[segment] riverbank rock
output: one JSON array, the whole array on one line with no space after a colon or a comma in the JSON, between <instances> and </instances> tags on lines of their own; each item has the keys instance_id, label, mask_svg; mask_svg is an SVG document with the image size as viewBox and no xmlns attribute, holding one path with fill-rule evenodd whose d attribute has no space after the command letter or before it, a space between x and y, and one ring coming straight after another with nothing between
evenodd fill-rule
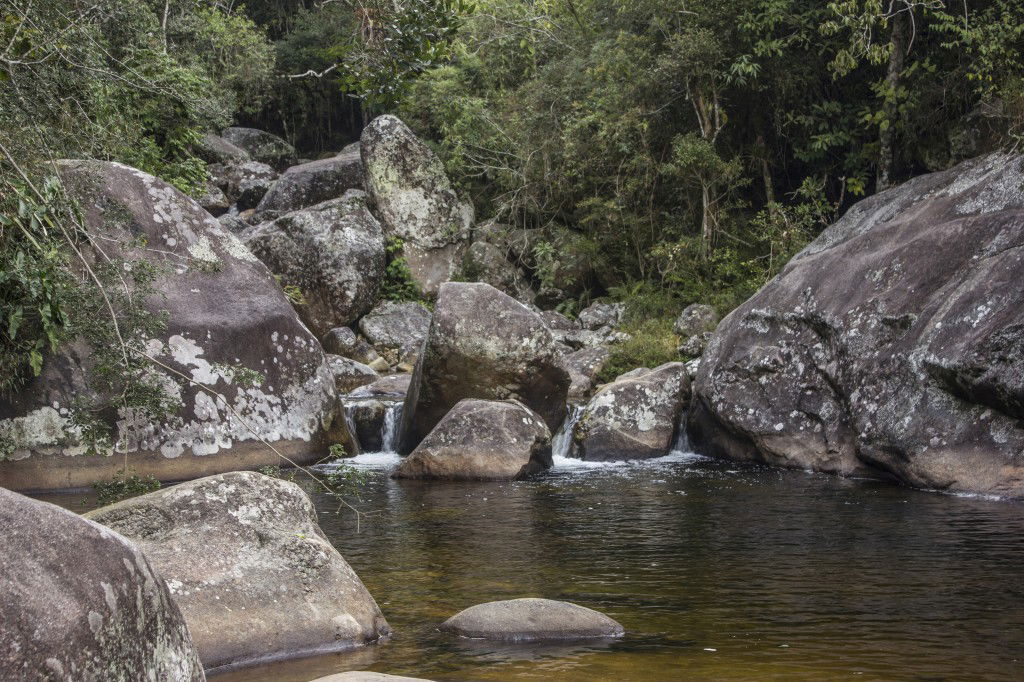
<instances>
[{"instance_id":1,"label":"riverbank rock","mask_svg":"<svg viewBox=\"0 0 1024 682\"><path fill-rule=\"evenodd\" d=\"M473 219L472 206L459 200L438 157L401 121L390 114L376 117L364 130L361 139L361 154L364 170L366 189L372 199L388 237L397 237L403 241L402 254L406 259L413 278L422 290L429 295L435 294L442 283L450 280L460 268L464 251L468 245Z\"/></svg>"},{"instance_id":2,"label":"riverbank rock","mask_svg":"<svg viewBox=\"0 0 1024 682\"><path fill-rule=\"evenodd\" d=\"M209 165L208 170L212 184L223 192L226 201L236 207L239 212L255 208L277 180L278 174L272 167L264 163L255 161L246 161Z\"/></svg>"},{"instance_id":3,"label":"riverbank rock","mask_svg":"<svg viewBox=\"0 0 1024 682\"><path fill-rule=\"evenodd\" d=\"M0 584L0 680L165 680L169 682L198 682L206 679L185 622L164 581L140 550L120 535L54 505L37 501L0 488L0 525L4 556Z\"/></svg>"},{"instance_id":4,"label":"riverbank rock","mask_svg":"<svg viewBox=\"0 0 1024 682\"><path fill-rule=\"evenodd\" d=\"M358 191L349 191L344 197L287 214L269 223L262 224L246 234L246 242L252 250L281 280L284 285L298 287L304 300L296 303L299 315L315 334L322 335L334 328L352 323L373 305L383 279L385 264L384 240L380 225L367 208L364 195Z\"/></svg>"},{"instance_id":5,"label":"riverbank rock","mask_svg":"<svg viewBox=\"0 0 1024 682\"><path fill-rule=\"evenodd\" d=\"M196 147L196 155L209 164L243 162L252 160L251 156L244 150L221 136L211 133L206 133Z\"/></svg>"},{"instance_id":6,"label":"riverbank rock","mask_svg":"<svg viewBox=\"0 0 1024 682\"><path fill-rule=\"evenodd\" d=\"M569 373L570 381L568 392L568 398L572 400L585 400L589 397L595 385L596 378L610 357L611 353L607 347L597 346L576 351L564 356L563 363Z\"/></svg>"},{"instance_id":7,"label":"riverbank rock","mask_svg":"<svg viewBox=\"0 0 1024 682\"><path fill-rule=\"evenodd\" d=\"M606 327L614 327L620 324L626 307L621 303L594 303L579 312L578 321L581 327L586 330L596 331Z\"/></svg>"},{"instance_id":8,"label":"riverbank rock","mask_svg":"<svg viewBox=\"0 0 1024 682\"><path fill-rule=\"evenodd\" d=\"M859 202L786 265L781 274L720 323L703 357L697 377L691 423L696 447L705 453L837 473L880 475L925 488L1024 496L1024 228L1024 158L997 154L969 161L947 171L926 175Z\"/></svg>"},{"instance_id":9,"label":"riverbank rock","mask_svg":"<svg viewBox=\"0 0 1024 682\"><path fill-rule=\"evenodd\" d=\"M131 538L162 575L184 616L206 669L245 663L272 656L291 656L365 645L391 633L388 624L363 583L321 532L312 502L296 484L252 472L235 472L188 482L90 512L87 517Z\"/></svg>"},{"instance_id":10,"label":"riverbank rock","mask_svg":"<svg viewBox=\"0 0 1024 682\"><path fill-rule=\"evenodd\" d=\"M680 355L693 358L701 356L705 350L713 335L713 332L704 332L690 336L678 346L677 351Z\"/></svg>"},{"instance_id":11,"label":"riverbank rock","mask_svg":"<svg viewBox=\"0 0 1024 682\"><path fill-rule=\"evenodd\" d=\"M600 389L589 402L575 428L574 439L580 459L598 461L640 459L663 456L669 453L683 412L689 401L690 385L685 365L679 362L672 362L650 370L642 368L625 374Z\"/></svg>"},{"instance_id":12,"label":"riverbank rock","mask_svg":"<svg viewBox=\"0 0 1024 682\"><path fill-rule=\"evenodd\" d=\"M391 478L459 480L513 480L551 467L551 432L540 417L517 401L492 401L464 399L450 410L420 444L397 467Z\"/></svg>"},{"instance_id":13,"label":"riverbank rock","mask_svg":"<svg viewBox=\"0 0 1024 682\"><path fill-rule=\"evenodd\" d=\"M691 304L684 309L676 320L673 329L674 333L685 339L705 332L713 332L719 321L719 317L714 307L706 304Z\"/></svg>"},{"instance_id":14,"label":"riverbank rock","mask_svg":"<svg viewBox=\"0 0 1024 682\"><path fill-rule=\"evenodd\" d=\"M366 340L356 335L354 331L348 327L337 327L327 332L322 338L323 345L325 352L349 358L368 365L378 360L380 356Z\"/></svg>"},{"instance_id":15,"label":"riverbank rock","mask_svg":"<svg viewBox=\"0 0 1024 682\"><path fill-rule=\"evenodd\" d=\"M374 382L356 389L349 394L352 397L399 397L404 398L408 391L412 377L410 374L393 374L383 376Z\"/></svg>"},{"instance_id":16,"label":"riverbank rock","mask_svg":"<svg viewBox=\"0 0 1024 682\"><path fill-rule=\"evenodd\" d=\"M279 172L281 172L297 163L297 155L294 148L288 142L277 136L262 130L242 127L229 127L222 132L222 137L230 143L246 151L253 160L267 164Z\"/></svg>"},{"instance_id":17,"label":"riverbank rock","mask_svg":"<svg viewBox=\"0 0 1024 682\"><path fill-rule=\"evenodd\" d=\"M396 360L408 354L418 354L430 327L431 313L425 306L417 302L402 302L384 301L359 320L359 329L362 334L373 346L378 353L394 355Z\"/></svg>"},{"instance_id":18,"label":"riverbank rock","mask_svg":"<svg viewBox=\"0 0 1024 682\"><path fill-rule=\"evenodd\" d=\"M345 394L364 385L373 383L378 380L379 376L377 372L368 366L351 359L336 355L326 354L326 360L334 378L336 387L339 394Z\"/></svg>"},{"instance_id":19,"label":"riverbank rock","mask_svg":"<svg viewBox=\"0 0 1024 682\"><path fill-rule=\"evenodd\" d=\"M362 164L358 150L354 150L334 157L293 166L287 169L273 185L256 207L257 215L277 214L272 217L291 211L312 206L333 199L340 198L348 189L363 189Z\"/></svg>"},{"instance_id":20,"label":"riverbank rock","mask_svg":"<svg viewBox=\"0 0 1024 682\"><path fill-rule=\"evenodd\" d=\"M224 471L275 464L279 460L261 441L265 439L299 464L318 460L327 447L326 433L335 414L336 390L319 343L301 322L267 268L234 236L189 198L162 181L127 166L100 161L72 161L59 164L67 190L81 202L86 227L111 258L148 263L155 268L154 296L145 305L153 315L167 314L166 329L145 346L150 356L169 368L158 373L168 395L181 401L181 408L165 418L152 418L127 410L108 410L96 416L111 429L118 456L106 450L91 455L81 432L71 419L76 400L93 398L85 378L92 357L85 343L73 342L45 360L41 374L12 398L0 399L0 436L13 443L13 452L0 465L0 485L14 489L43 490L85 486L110 478L126 464L142 476L152 475L162 480L180 480Z\"/></svg>"},{"instance_id":21,"label":"riverbank rock","mask_svg":"<svg viewBox=\"0 0 1024 682\"><path fill-rule=\"evenodd\" d=\"M533 598L524 598L479 604L462 611L441 624L439 630L464 637L508 641L529 641L564 640L623 637L625 630L619 623L600 612L568 602Z\"/></svg>"},{"instance_id":22,"label":"riverbank rock","mask_svg":"<svg viewBox=\"0 0 1024 682\"><path fill-rule=\"evenodd\" d=\"M514 299L486 284L450 282L441 287L423 352L417 364L405 404L402 449L406 453L415 448L453 406L465 397L492 400L515 399L540 415L552 432L556 430L564 416L569 377L561 362L550 330L539 315Z\"/></svg>"},{"instance_id":23,"label":"riverbank rock","mask_svg":"<svg viewBox=\"0 0 1024 682\"><path fill-rule=\"evenodd\" d=\"M470 245L464 257L463 268L463 277L468 280L487 283L526 304L532 304L537 296L526 276L514 265L509 260L499 247L485 241L477 241Z\"/></svg>"}]
</instances>

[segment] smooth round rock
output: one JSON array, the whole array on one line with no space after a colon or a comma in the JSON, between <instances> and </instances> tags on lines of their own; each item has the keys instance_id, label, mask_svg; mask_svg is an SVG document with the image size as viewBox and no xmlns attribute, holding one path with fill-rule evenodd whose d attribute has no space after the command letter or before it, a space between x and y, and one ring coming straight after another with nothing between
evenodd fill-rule
<instances>
[{"instance_id":1,"label":"smooth round rock","mask_svg":"<svg viewBox=\"0 0 1024 682\"><path fill-rule=\"evenodd\" d=\"M350 672L338 673L318 678L310 682L431 682L423 678L416 678L369 671L348 671Z\"/></svg>"},{"instance_id":2,"label":"smooth round rock","mask_svg":"<svg viewBox=\"0 0 1024 682\"><path fill-rule=\"evenodd\" d=\"M453 633L464 637L508 641L533 641L622 637L625 629L616 621L594 610L568 602L536 598L522 598L480 604L464 610L444 622L439 628L443 632Z\"/></svg>"}]
</instances>

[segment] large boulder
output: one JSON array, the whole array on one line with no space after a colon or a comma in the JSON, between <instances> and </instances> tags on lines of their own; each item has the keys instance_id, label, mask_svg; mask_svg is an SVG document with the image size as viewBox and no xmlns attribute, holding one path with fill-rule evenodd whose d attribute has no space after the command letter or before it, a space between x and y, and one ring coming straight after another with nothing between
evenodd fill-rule
<instances>
[{"instance_id":1,"label":"large boulder","mask_svg":"<svg viewBox=\"0 0 1024 682\"><path fill-rule=\"evenodd\" d=\"M1024 222L1024 157L998 154L969 161L947 171L926 175L862 201L787 264L782 273L720 323L699 365L691 423L698 449L707 453L843 474L877 474L927 488L1024 496Z\"/></svg>"},{"instance_id":2,"label":"large boulder","mask_svg":"<svg viewBox=\"0 0 1024 682\"><path fill-rule=\"evenodd\" d=\"M714 307L710 305L694 303L688 306L681 312L674 324L673 330L675 334L685 338L713 331L719 321L719 317Z\"/></svg>"},{"instance_id":3,"label":"large boulder","mask_svg":"<svg viewBox=\"0 0 1024 682\"><path fill-rule=\"evenodd\" d=\"M269 190L256 207L256 212L260 215L284 213L341 197L348 189L363 189L362 166L358 148L337 156L293 166L287 169Z\"/></svg>"},{"instance_id":4,"label":"large boulder","mask_svg":"<svg viewBox=\"0 0 1024 682\"><path fill-rule=\"evenodd\" d=\"M336 387L339 394L345 394L364 385L370 384L378 380L379 376L375 370L362 363L342 356L328 354L326 358L330 369L334 378Z\"/></svg>"},{"instance_id":5,"label":"large boulder","mask_svg":"<svg viewBox=\"0 0 1024 682\"><path fill-rule=\"evenodd\" d=\"M492 401L465 399L452 408L419 445L403 460L391 476L396 478L458 480L513 480L551 467L551 432L540 417L517 401Z\"/></svg>"},{"instance_id":6,"label":"large boulder","mask_svg":"<svg viewBox=\"0 0 1024 682\"><path fill-rule=\"evenodd\" d=\"M584 400L589 397L594 387L597 376L610 358L611 352L606 346L596 346L579 350L564 356L563 363L569 374L571 383L568 392L568 398L572 400Z\"/></svg>"},{"instance_id":7,"label":"large boulder","mask_svg":"<svg viewBox=\"0 0 1024 682\"><path fill-rule=\"evenodd\" d=\"M495 245L484 241L476 241L470 245L464 257L462 277L467 280L487 283L524 303L532 304L537 295L521 270L508 260L502 249Z\"/></svg>"},{"instance_id":8,"label":"large boulder","mask_svg":"<svg viewBox=\"0 0 1024 682\"><path fill-rule=\"evenodd\" d=\"M392 351L400 357L410 353L418 353L429 330L431 319L431 312L419 302L400 302L384 301L364 316L359 322L359 330L378 352Z\"/></svg>"},{"instance_id":9,"label":"large boulder","mask_svg":"<svg viewBox=\"0 0 1024 682\"><path fill-rule=\"evenodd\" d=\"M578 319L579 323L584 330L597 331L607 327L614 327L621 323L625 308L623 303L604 303L596 302L579 312Z\"/></svg>"},{"instance_id":10,"label":"large boulder","mask_svg":"<svg viewBox=\"0 0 1024 682\"><path fill-rule=\"evenodd\" d=\"M335 413L335 387L318 340L303 325L266 267L235 237L185 195L156 178L121 164L93 161L61 162L60 168L66 189L81 202L86 227L110 258L148 263L155 269L154 295L146 305L152 315L166 314L166 329L145 345L156 378L181 405L177 412L159 420L116 406L94 415L111 429L118 456L109 458L114 449L89 452L87 437L72 414L77 402L94 400L85 377L92 362L89 348L80 341L47 358L40 376L12 398L0 399L0 437L14 446L8 459L0 462L0 485L16 489L47 489L86 486L111 476L127 463L141 475L176 480L280 462L264 441L298 462L313 462L324 455L328 427Z\"/></svg>"},{"instance_id":11,"label":"large boulder","mask_svg":"<svg viewBox=\"0 0 1024 682\"><path fill-rule=\"evenodd\" d=\"M87 517L133 540L163 577L184 616L203 663L207 668L252 663L258 660L368 644L390 633L390 628L376 603L350 566L325 537L317 523L314 505L296 484L252 472L235 472L188 482L90 512Z\"/></svg>"},{"instance_id":12,"label":"large boulder","mask_svg":"<svg viewBox=\"0 0 1024 682\"><path fill-rule=\"evenodd\" d=\"M297 163L297 156L294 148L288 142L273 134L257 129L241 127L229 127L222 132L222 137L230 143L248 153L253 160L267 164L280 172Z\"/></svg>"},{"instance_id":13,"label":"large boulder","mask_svg":"<svg viewBox=\"0 0 1024 682\"><path fill-rule=\"evenodd\" d=\"M588 403L575 427L574 440L579 459L600 461L640 459L663 456L670 452L684 410L688 404L690 393L690 384L685 365L679 362L672 362L650 370L642 368L625 374L598 390Z\"/></svg>"},{"instance_id":14,"label":"large boulder","mask_svg":"<svg viewBox=\"0 0 1024 682\"><path fill-rule=\"evenodd\" d=\"M417 363L404 410L402 450L407 453L420 443L448 411L464 398L478 398L488 400L516 399L540 415L553 433L564 417L569 375L561 364L551 331L540 316L516 300L486 284L450 282L441 286L424 349Z\"/></svg>"},{"instance_id":15,"label":"large boulder","mask_svg":"<svg viewBox=\"0 0 1024 682\"><path fill-rule=\"evenodd\" d=\"M376 117L364 130L361 139L361 153L367 191L372 198L388 237L397 237L403 241L403 253L414 280L425 293L433 295L442 283L450 280L459 271L464 250L468 244L473 218L472 206L459 200L438 158L401 120L390 115Z\"/></svg>"},{"instance_id":16,"label":"large boulder","mask_svg":"<svg viewBox=\"0 0 1024 682\"><path fill-rule=\"evenodd\" d=\"M534 598L517 599L484 603L466 609L453 616L439 626L439 630L469 638L510 641L572 640L579 639L623 637L625 630L619 623L597 611L568 602Z\"/></svg>"},{"instance_id":17,"label":"large boulder","mask_svg":"<svg viewBox=\"0 0 1024 682\"><path fill-rule=\"evenodd\" d=\"M246 162L252 160L248 152L227 140L224 137L207 132L196 146L196 154L204 161L211 164L222 163Z\"/></svg>"},{"instance_id":18,"label":"large boulder","mask_svg":"<svg viewBox=\"0 0 1024 682\"><path fill-rule=\"evenodd\" d=\"M0 488L0 533L3 539L3 570L0 579L0 680L83 680L197 682L206 678L185 622L163 579L137 547L117 533L51 504L36 501Z\"/></svg>"},{"instance_id":19,"label":"large boulder","mask_svg":"<svg viewBox=\"0 0 1024 682\"><path fill-rule=\"evenodd\" d=\"M336 327L352 323L372 306L378 293L385 269L385 252L381 226L367 208L363 192L352 190L341 198L289 213L273 221L259 225L245 236L246 244L281 280L284 285L297 287L303 298L295 304L300 316L319 337Z\"/></svg>"},{"instance_id":20,"label":"large boulder","mask_svg":"<svg viewBox=\"0 0 1024 682\"><path fill-rule=\"evenodd\" d=\"M264 163L255 161L245 161L210 165L208 169L212 185L222 191L226 202L235 206L240 212L255 208L277 180L278 174L272 167Z\"/></svg>"}]
</instances>

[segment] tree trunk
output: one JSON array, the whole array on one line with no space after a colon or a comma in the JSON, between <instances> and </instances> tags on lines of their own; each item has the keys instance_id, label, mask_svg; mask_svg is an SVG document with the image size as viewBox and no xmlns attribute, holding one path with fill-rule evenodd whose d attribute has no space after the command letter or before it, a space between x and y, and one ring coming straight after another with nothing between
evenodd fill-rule
<instances>
[{"instance_id":1,"label":"tree trunk","mask_svg":"<svg viewBox=\"0 0 1024 682\"><path fill-rule=\"evenodd\" d=\"M876 183L876 191L888 190L894 183L895 147L895 130L898 117L898 109L897 92L902 82L906 54L910 36L910 10L898 13L892 20L891 49L886 78L886 100L884 104L884 116L879 135L879 156Z\"/></svg>"},{"instance_id":2,"label":"tree trunk","mask_svg":"<svg viewBox=\"0 0 1024 682\"><path fill-rule=\"evenodd\" d=\"M702 182L702 225L701 229L702 239L703 254L705 258L709 258L712 252L714 236L715 236L711 192L712 188L709 182Z\"/></svg>"}]
</instances>

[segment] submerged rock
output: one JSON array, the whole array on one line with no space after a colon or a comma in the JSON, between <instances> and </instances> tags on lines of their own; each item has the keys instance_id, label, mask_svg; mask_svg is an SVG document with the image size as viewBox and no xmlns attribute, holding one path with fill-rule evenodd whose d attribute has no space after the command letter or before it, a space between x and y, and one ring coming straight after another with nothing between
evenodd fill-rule
<instances>
[{"instance_id":1,"label":"submerged rock","mask_svg":"<svg viewBox=\"0 0 1024 682\"><path fill-rule=\"evenodd\" d=\"M277 136L262 130L242 127L229 127L222 132L222 137L233 145L246 151L252 159L269 165L279 172L297 163L297 156L294 148L288 142Z\"/></svg>"},{"instance_id":2,"label":"submerged rock","mask_svg":"<svg viewBox=\"0 0 1024 682\"><path fill-rule=\"evenodd\" d=\"M381 226L368 210L363 193L353 190L341 198L289 213L246 234L246 242L253 252L287 285L298 287L304 299L295 305L301 318L318 335L323 335L333 328L351 323L373 306L384 274L385 256Z\"/></svg>"},{"instance_id":3,"label":"submerged rock","mask_svg":"<svg viewBox=\"0 0 1024 682\"><path fill-rule=\"evenodd\" d=\"M678 362L672 362L650 370L643 368L627 373L601 388L588 403L575 429L574 438L580 460L623 460L659 457L669 453L683 412L689 402L690 386L685 364Z\"/></svg>"},{"instance_id":4,"label":"submerged rock","mask_svg":"<svg viewBox=\"0 0 1024 682\"><path fill-rule=\"evenodd\" d=\"M390 628L377 605L356 574L318 528L314 505L296 484L250 472L235 472L188 482L90 512L87 517L111 528L133 540L162 575L185 618L201 659L207 668L254 662L263 658L341 649L367 644L390 634Z\"/></svg>"},{"instance_id":5,"label":"submerged rock","mask_svg":"<svg viewBox=\"0 0 1024 682\"><path fill-rule=\"evenodd\" d=\"M276 463L278 458L261 442L267 440L293 460L304 464L322 457L327 431L335 412L335 386L319 343L300 321L268 269L239 240L189 198L163 181L121 164L95 161L61 162L60 168L67 190L81 202L86 227L110 258L145 263L155 268L154 296L145 305L154 316L167 312L167 329L147 344L147 354L170 369L153 368L170 397L180 399L181 408L163 420L122 409L105 411L97 416L111 428L118 455L90 454L71 413L77 400L95 397L86 388L86 369L92 361L85 343L71 343L45 361L42 374L15 396L0 400L0 435L13 441L14 452L0 464L0 485L16 489L49 489L85 486L111 477L126 464L140 475L175 480Z\"/></svg>"},{"instance_id":6,"label":"submerged rock","mask_svg":"<svg viewBox=\"0 0 1024 682\"><path fill-rule=\"evenodd\" d=\"M1024 158L997 153L967 162L945 172L925 175L859 202L786 265L781 274L719 324L699 367L691 423L699 452L843 474L877 474L922 487L1024 497L1024 204Z\"/></svg>"},{"instance_id":7,"label":"submerged rock","mask_svg":"<svg viewBox=\"0 0 1024 682\"><path fill-rule=\"evenodd\" d=\"M534 598L524 598L479 604L462 611L441 624L439 630L464 637L508 641L535 641L622 637L626 631L619 623L600 612L568 602Z\"/></svg>"},{"instance_id":8,"label":"submerged rock","mask_svg":"<svg viewBox=\"0 0 1024 682\"><path fill-rule=\"evenodd\" d=\"M361 154L365 176L366 190L372 199L388 237L398 237L404 242L403 253L414 280L426 294L435 294L442 283L451 280L460 267L464 250L468 245L473 219L472 206L459 200L438 157L401 121L390 114L376 117L364 130L361 139Z\"/></svg>"},{"instance_id":9,"label":"submerged rock","mask_svg":"<svg viewBox=\"0 0 1024 682\"><path fill-rule=\"evenodd\" d=\"M349 189L363 189L362 165L358 149L322 160L313 161L288 168L273 185L256 207L257 214L264 215L270 213L279 214L315 205L328 200L339 198Z\"/></svg>"},{"instance_id":10,"label":"submerged rock","mask_svg":"<svg viewBox=\"0 0 1024 682\"><path fill-rule=\"evenodd\" d=\"M392 474L392 478L460 480L509 480L523 477L551 467L551 433L540 417L517 401L492 401L465 399L452 408L411 454L404 459Z\"/></svg>"},{"instance_id":11,"label":"submerged rock","mask_svg":"<svg viewBox=\"0 0 1024 682\"><path fill-rule=\"evenodd\" d=\"M82 680L198 682L206 678L180 610L171 598L167 585L140 550L120 535L54 505L37 501L0 488L0 533L3 549L3 568L0 577L0 680Z\"/></svg>"},{"instance_id":12,"label":"submerged rock","mask_svg":"<svg viewBox=\"0 0 1024 682\"><path fill-rule=\"evenodd\" d=\"M451 282L441 287L423 353L417 365L406 402L403 424L403 452L410 452L457 402L465 398L492 400L515 399L539 414L552 431L556 430L564 415L569 376L562 365L550 330L539 315L514 299L486 284Z\"/></svg>"}]
</instances>

